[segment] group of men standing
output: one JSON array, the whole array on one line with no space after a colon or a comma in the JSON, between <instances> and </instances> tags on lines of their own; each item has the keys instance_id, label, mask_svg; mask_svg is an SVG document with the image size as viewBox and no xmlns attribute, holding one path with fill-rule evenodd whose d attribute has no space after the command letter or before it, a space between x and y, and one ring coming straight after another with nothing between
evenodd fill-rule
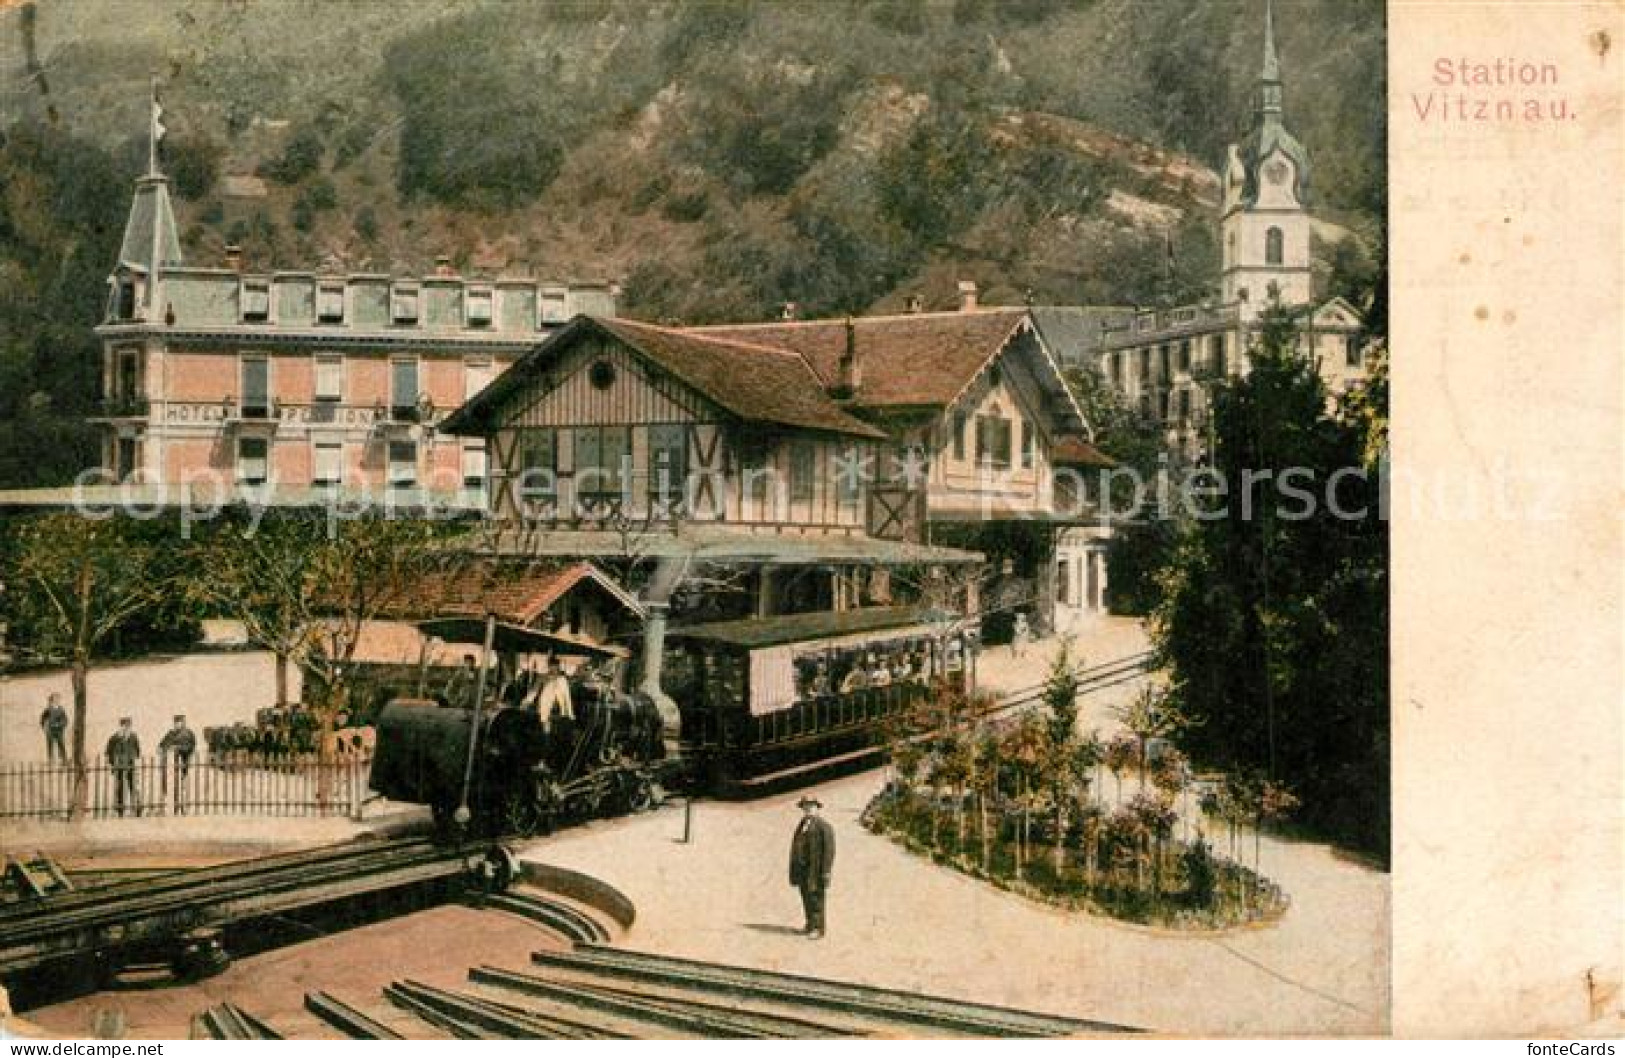
<instances>
[{"instance_id":1,"label":"group of men standing","mask_svg":"<svg viewBox=\"0 0 1625 1058\"><path fill-rule=\"evenodd\" d=\"M130 716L119 719L118 727L106 743L104 755L113 780L115 813L122 817L128 807L137 817L142 814L142 805L138 769L141 762L141 744ZM197 750L197 737L189 727L183 714L175 714L171 728L159 742L160 766L167 769L170 758L174 760L173 810L180 815L186 811L187 778ZM52 693L40 718L41 728L45 736L48 762L67 765L66 737L70 721L57 693Z\"/></svg>"}]
</instances>

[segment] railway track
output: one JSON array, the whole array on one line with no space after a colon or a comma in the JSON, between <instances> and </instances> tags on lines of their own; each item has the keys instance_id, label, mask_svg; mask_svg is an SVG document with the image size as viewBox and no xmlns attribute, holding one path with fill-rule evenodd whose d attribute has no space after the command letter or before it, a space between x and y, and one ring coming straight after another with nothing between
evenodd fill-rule
<instances>
[{"instance_id":1,"label":"railway track","mask_svg":"<svg viewBox=\"0 0 1625 1058\"><path fill-rule=\"evenodd\" d=\"M217 928L380 891L455 878L465 871L465 852L416 838L329 846L127 882L6 907L0 914L0 977L18 974L61 960L120 951L177 938L197 929Z\"/></svg>"},{"instance_id":2,"label":"railway track","mask_svg":"<svg viewBox=\"0 0 1625 1058\"><path fill-rule=\"evenodd\" d=\"M569 952L536 952L530 972L484 966L471 968L467 985L449 989L409 979L386 985L379 998L395 1014L350 1005L320 992L306 995L306 1007L352 1040L401 1038L384 1020L393 1016L396 1027L415 1036L436 1035L467 1039L841 1039L906 1035L952 1038L1037 1038L1138 1033L1134 1027L1095 1020L1060 1016L853 983L666 956L577 942Z\"/></svg>"}]
</instances>

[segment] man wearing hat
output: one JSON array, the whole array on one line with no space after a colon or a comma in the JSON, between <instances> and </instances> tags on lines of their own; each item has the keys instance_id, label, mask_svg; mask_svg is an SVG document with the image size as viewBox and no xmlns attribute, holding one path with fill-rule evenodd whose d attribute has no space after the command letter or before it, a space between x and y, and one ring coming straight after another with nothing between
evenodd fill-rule
<instances>
[{"instance_id":1,"label":"man wearing hat","mask_svg":"<svg viewBox=\"0 0 1625 1058\"><path fill-rule=\"evenodd\" d=\"M832 826L818 814L822 806L818 799L808 794L797 801L804 814L793 836L789 867L789 883L800 890L806 918L805 934L814 939L821 938L825 931L825 899L835 855L835 838Z\"/></svg>"},{"instance_id":2,"label":"man wearing hat","mask_svg":"<svg viewBox=\"0 0 1625 1058\"><path fill-rule=\"evenodd\" d=\"M124 814L127 792L132 808L138 817L141 813L141 804L136 778L136 767L139 762L141 752L139 740L133 729L131 717L120 718L118 730L110 737L106 746L106 758L113 774L116 812L121 818Z\"/></svg>"},{"instance_id":3,"label":"man wearing hat","mask_svg":"<svg viewBox=\"0 0 1625 1058\"><path fill-rule=\"evenodd\" d=\"M69 716L61 704L60 694L54 692L49 695L46 707L41 715L40 722L46 738L48 763L67 764L67 753L65 745L65 736L69 726Z\"/></svg>"},{"instance_id":4,"label":"man wearing hat","mask_svg":"<svg viewBox=\"0 0 1625 1058\"><path fill-rule=\"evenodd\" d=\"M159 748L160 756L166 760L173 752L175 764L174 808L177 814L184 814L186 808L185 799L185 785L189 770L196 748L196 735L187 727L185 714L176 714L173 719L173 728L160 740Z\"/></svg>"}]
</instances>

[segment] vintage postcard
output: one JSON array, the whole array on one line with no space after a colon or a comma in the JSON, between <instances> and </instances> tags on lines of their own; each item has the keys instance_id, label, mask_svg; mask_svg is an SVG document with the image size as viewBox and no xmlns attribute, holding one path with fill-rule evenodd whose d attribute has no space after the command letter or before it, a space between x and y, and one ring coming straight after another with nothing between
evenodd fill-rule
<instances>
[{"instance_id":1,"label":"vintage postcard","mask_svg":"<svg viewBox=\"0 0 1625 1058\"><path fill-rule=\"evenodd\" d=\"M0 1022L7 1036L120 1040L269 1040L1556 1037L1598 1055L1625 1029L1625 625L1621 507L1622 5L1613 3L1274 0L6 0L0 6Z\"/></svg>"}]
</instances>

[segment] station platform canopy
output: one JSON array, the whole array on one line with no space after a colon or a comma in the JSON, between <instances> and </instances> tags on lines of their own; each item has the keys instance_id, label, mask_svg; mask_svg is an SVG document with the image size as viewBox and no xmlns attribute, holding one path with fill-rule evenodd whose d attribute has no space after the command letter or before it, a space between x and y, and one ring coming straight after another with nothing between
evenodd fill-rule
<instances>
[{"instance_id":1,"label":"station platform canopy","mask_svg":"<svg viewBox=\"0 0 1625 1058\"><path fill-rule=\"evenodd\" d=\"M487 535L489 552L498 556L616 558L686 558L701 562L794 565L838 564L892 566L924 564L974 564L984 560L979 552L867 537L745 531L718 527L683 525L677 529L657 528L631 533L594 529L557 529L547 526L498 530Z\"/></svg>"},{"instance_id":2,"label":"station platform canopy","mask_svg":"<svg viewBox=\"0 0 1625 1058\"><path fill-rule=\"evenodd\" d=\"M835 612L821 612L732 620L670 628L667 633L668 640L706 642L747 650L906 628L935 628L947 626L959 619L952 612L926 607L898 606L865 608Z\"/></svg>"}]
</instances>

